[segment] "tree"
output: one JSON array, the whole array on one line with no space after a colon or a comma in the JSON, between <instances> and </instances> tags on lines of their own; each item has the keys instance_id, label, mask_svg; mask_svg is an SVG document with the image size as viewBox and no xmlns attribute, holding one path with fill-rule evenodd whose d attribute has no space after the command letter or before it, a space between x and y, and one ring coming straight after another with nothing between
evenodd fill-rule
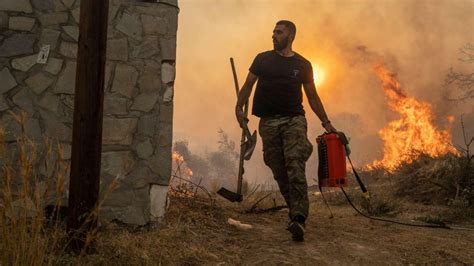
<instances>
[{"instance_id":1,"label":"tree","mask_svg":"<svg viewBox=\"0 0 474 266\"><path fill-rule=\"evenodd\" d=\"M463 73L455 71L451 68L445 79L447 89L448 88L457 88L461 93L453 99L452 97L451 100L468 100L474 98L474 72L468 73ZM462 56L459 60L468 63L474 63L474 44L469 43L460 49L460 52Z\"/></svg>"}]
</instances>

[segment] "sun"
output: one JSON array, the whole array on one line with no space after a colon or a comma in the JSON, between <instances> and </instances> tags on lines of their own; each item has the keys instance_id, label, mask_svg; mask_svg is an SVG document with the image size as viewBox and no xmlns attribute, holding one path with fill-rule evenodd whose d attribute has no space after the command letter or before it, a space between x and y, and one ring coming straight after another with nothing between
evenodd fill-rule
<instances>
[{"instance_id":1,"label":"sun","mask_svg":"<svg viewBox=\"0 0 474 266\"><path fill-rule=\"evenodd\" d=\"M322 68L317 65L313 64L313 71L314 79L316 87L317 87L321 86L324 81L325 76L325 72Z\"/></svg>"}]
</instances>

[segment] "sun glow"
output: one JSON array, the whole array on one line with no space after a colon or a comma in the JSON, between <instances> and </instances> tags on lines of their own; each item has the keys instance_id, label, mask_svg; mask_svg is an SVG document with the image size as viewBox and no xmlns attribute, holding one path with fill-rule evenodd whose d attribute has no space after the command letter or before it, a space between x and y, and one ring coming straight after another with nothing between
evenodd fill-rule
<instances>
[{"instance_id":1,"label":"sun glow","mask_svg":"<svg viewBox=\"0 0 474 266\"><path fill-rule=\"evenodd\" d=\"M325 71L320 67L314 64L313 65L313 70L314 80L316 87L317 87L321 86L324 81L325 75Z\"/></svg>"}]
</instances>

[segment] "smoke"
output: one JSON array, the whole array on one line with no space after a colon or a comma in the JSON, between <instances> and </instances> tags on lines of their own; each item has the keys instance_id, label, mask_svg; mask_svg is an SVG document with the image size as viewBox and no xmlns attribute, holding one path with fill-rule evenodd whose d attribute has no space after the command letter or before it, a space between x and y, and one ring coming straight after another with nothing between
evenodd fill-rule
<instances>
[{"instance_id":1,"label":"smoke","mask_svg":"<svg viewBox=\"0 0 474 266\"><path fill-rule=\"evenodd\" d=\"M217 129L222 128L235 142L239 142L241 133L234 116L235 94L228 57L234 57L240 84L244 81L249 66L257 53L272 49L271 33L276 22L281 19L293 20L298 28L293 49L312 62L314 66L324 72L324 79L317 88L330 118L337 129L347 132L353 141L352 146L356 163L362 164L381 158L381 142L377 132L397 116L388 107L382 87L373 70L374 63L381 58L390 70L396 73L407 94L432 104L437 115L459 115L467 110L472 113L472 107L461 109L445 100L443 85L450 68L462 71L472 71L472 66L459 61L459 49L467 43L473 43L472 25L474 25L474 2L469 0L452 1L448 0L400 0L396 1L346 0L327 1L323 0L262 0L258 1L242 0L181 0L178 33L177 78L175 88L174 134L176 139L187 139L191 150L198 153L218 146ZM263 165L260 141L252 160L246 163L246 176L251 181L266 182L271 181L271 172ZM309 124L309 136L313 144L316 136L323 132L319 122L304 100ZM313 152L308 165L308 179L315 175L316 156ZM250 129L258 129L258 119L251 117Z\"/></svg>"}]
</instances>

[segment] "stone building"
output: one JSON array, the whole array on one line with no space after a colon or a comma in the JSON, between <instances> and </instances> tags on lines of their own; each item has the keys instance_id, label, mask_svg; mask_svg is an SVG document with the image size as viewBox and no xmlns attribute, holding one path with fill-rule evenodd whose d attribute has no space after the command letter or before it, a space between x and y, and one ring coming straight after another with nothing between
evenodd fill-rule
<instances>
[{"instance_id":1,"label":"stone building","mask_svg":"<svg viewBox=\"0 0 474 266\"><path fill-rule=\"evenodd\" d=\"M104 122L101 185L105 185L115 176L119 177L120 185L112 194L108 195L100 214L100 220L119 220L125 223L142 225L162 217L165 211L167 190L171 169L173 90L175 74L176 39L178 16L177 0L134 1L130 0L110 0L104 107ZM77 49L80 0L0 0L0 124L6 131L6 144L15 149L15 136L20 130L11 113L26 112L28 116L27 133L32 139L40 141L46 136L60 142L64 148L66 161L70 158ZM39 172L44 175L44 170L39 166Z\"/></svg>"}]
</instances>

